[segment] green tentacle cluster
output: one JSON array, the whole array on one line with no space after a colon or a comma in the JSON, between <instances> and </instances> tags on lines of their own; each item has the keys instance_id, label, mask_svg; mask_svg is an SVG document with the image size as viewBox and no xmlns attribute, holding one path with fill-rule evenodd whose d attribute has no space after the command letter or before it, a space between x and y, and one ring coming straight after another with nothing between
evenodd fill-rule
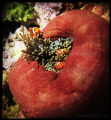
<instances>
[{"instance_id":1,"label":"green tentacle cluster","mask_svg":"<svg viewBox=\"0 0 111 120\"><path fill-rule=\"evenodd\" d=\"M44 33L42 33L38 34L35 38L31 38L28 34L24 36L25 35L20 34L23 39L24 42L27 48L26 50L22 50L22 52L26 53L26 55L21 56L27 59L24 60L28 61L29 60L38 61L39 64L45 66L46 70L49 71L54 71L59 72L62 70L56 70L54 67L55 62L58 61L65 61L67 56L68 56L69 52L70 52L73 40L73 38L60 38L56 40L51 40L51 38L45 39L42 38L43 34ZM56 51L59 49L66 49L66 53L64 54L56 54Z\"/></svg>"}]
</instances>

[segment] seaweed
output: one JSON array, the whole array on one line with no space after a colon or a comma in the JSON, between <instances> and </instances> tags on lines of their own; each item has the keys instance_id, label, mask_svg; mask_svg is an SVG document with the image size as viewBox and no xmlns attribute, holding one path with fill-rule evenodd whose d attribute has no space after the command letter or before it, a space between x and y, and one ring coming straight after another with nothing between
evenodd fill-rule
<instances>
[{"instance_id":1,"label":"seaweed","mask_svg":"<svg viewBox=\"0 0 111 120\"><path fill-rule=\"evenodd\" d=\"M6 2L2 4L2 15L3 13L2 17L2 21L7 21L5 20L11 21L15 20L17 22L21 22L21 21L25 22L29 19L32 19L34 16L34 12L33 7L28 4L24 2Z\"/></svg>"},{"instance_id":2,"label":"seaweed","mask_svg":"<svg viewBox=\"0 0 111 120\"><path fill-rule=\"evenodd\" d=\"M7 71L4 70L3 72L2 85L2 119L14 119L18 118L19 114L20 115L21 111L18 104L17 103L10 91L9 85L8 84L8 80L7 79L8 75ZM6 76L4 78L4 74L5 75L7 74L7 78ZM22 116L19 117L21 118L25 118Z\"/></svg>"}]
</instances>

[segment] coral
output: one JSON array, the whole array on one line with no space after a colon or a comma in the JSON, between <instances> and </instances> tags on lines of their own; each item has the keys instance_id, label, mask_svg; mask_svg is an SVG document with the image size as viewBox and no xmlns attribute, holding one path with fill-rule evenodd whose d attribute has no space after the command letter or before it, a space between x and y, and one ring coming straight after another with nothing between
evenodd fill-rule
<instances>
[{"instance_id":1,"label":"coral","mask_svg":"<svg viewBox=\"0 0 111 120\"><path fill-rule=\"evenodd\" d=\"M52 20L55 16L56 18L57 14L59 14L60 10L62 7L62 2L48 2L50 3L42 2L36 2L34 8L34 9L37 14L36 24L39 24L40 26L41 31L51 19Z\"/></svg>"},{"instance_id":2,"label":"coral","mask_svg":"<svg viewBox=\"0 0 111 120\"><path fill-rule=\"evenodd\" d=\"M22 54L21 50L27 49L26 48L23 42L21 41L17 41L13 39L13 40L11 43L9 39L4 40L6 41L4 46L3 49L4 49L3 54L3 66L6 70L7 68L7 71L11 71L10 70L13 65L18 59L21 55Z\"/></svg>"},{"instance_id":3,"label":"coral","mask_svg":"<svg viewBox=\"0 0 111 120\"><path fill-rule=\"evenodd\" d=\"M10 70L16 61L18 60L22 53L21 50L25 50L26 49L25 45L21 39L19 34L22 33L20 34L27 33L28 31L25 26L23 26L21 25L20 27L16 29L15 33L13 35L10 31L9 37L8 35L8 38L3 40L4 41L3 50L4 50L3 53L3 66L7 71L11 71Z\"/></svg>"},{"instance_id":4,"label":"coral","mask_svg":"<svg viewBox=\"0 0 111 120\"><path fill-rule=\"evenodd\" d=\"M110 22L110 15L109 17L110 13L109 8L101 17L105 19Z\"/></svg>"},{"instance_id":5,"label":"coral","mask_svg":"<svg viewBox=\"0 0 111 120\"><path fill-rule=\"evenodd\" d=\"M3 21L7 20L12 21L13 19L17 22L21 22L22 21L26 22L28 19L32 19L34 16L34 12L33 7L32 7L25 3L21 2L7 2L6 1L5 6L3 10L3 14L5 14L5 16L3 16Z\"/></svg>"},{"instance_id":6,"label":"coral","mask_svg":"<svg viewBox=\"0 0 111 120\"><path fill-rule=\"evenodd\" d=\"M10 106L12 107L8 108L9 109L5 111L1 111L3 112L2 117L4 119L16 119L20 111L18 108L18 105L14 105L16 106Z\"/></svg>"},{"instance_id":7,"label":"coral","mask_svg":"<svg viewBox=\"0 0 111 120\"><path fill-rule=\"evenodd\" d=\"M101 2L98 4L97 4L93 2L94 3L88 3L86 4L82 7L79 9L84 9L92 12L100 16L108 21L110 21L110 15L109 17L110 12L109 11L110 7L110 3L108 2Z\"/></svg>"},{"instance_id":8,"label":"coral","mask_svg":"<svg viewBox=\"0 0 111 120\"><path fill-rule=\"evenodd\" d=\"M25 26L21 25L20 27L16 29L15 33L13 35L10 31L10 33L8 37L9 40L18 41L18 40L21 41L20 38L20 33L23 34L24 33L25 35L28 31L29 32Z\"/></svg>"},{"instance_id":9,"label":"coral","mask_svg":"<svg viewBox=\"0 0 111 120\"><path fill-rule=\"evenodd\" d=\"M2 119L16 119L20 111L19 106L17 104L13 106L7 106L6 111L5 109L4 111L2 108ZM4 102L3 100L2 102ZM7 105L7 103L5 104Z\"/></svg>"},{"instance_id":10,"label":"coral","mask_svg":"<svg viewBox=\"0 0 111 120\"><path fill-rule=\"evenodd\" d=\"M108 73L108 57L109 35L109 22L91 12L84 10L73 10L63 13L56 17L47 24L43 31L44 32L43 37L44 39L55 38L63 38L72 37L74 40L71 51L70 52L66 59L66 64L60 73L57 73L53 71L46 71L44 65L39 65L37 61L25 61L25 58L19 58L19 59L11 70L8 78L10 89L14 97L17 101L23 113L26 118L65 118L74 117L78 114L106 114L108 109L109 103L109 95L108 90L109 92Z\"/></svg>"},{"instance_id":11,"label":"coral","mask_svg":"<svg viewBox=\"0 0 111 120\"><path fill-rule=\"evenodd\" d=\"M91 2L92 3L88 3L81 7L80 9L82 9L86 10L91 11L95 5L94 1L93 3Z\"/></svg>"},{"instance_id":12,"label":"coral","mask_svg":"<svg viewBox=\"0 0 111 120\"><path fill-rule=\"evenodd\" d=\"M5 85L7 83L8 73L7 71L3 70L2 77L2 85Z\"/></svg>"},{"instance_id":13,"label":"coral","mask_svg":"<svg viewBox=\"0 0 111 120\"><path fill-rule=\"evenodd\" d=\"M8 78L8 72L4 70L3 72L2 85L2 119L13 119L17 118L18 115L20 111L19 105L17 104L15 100L14 100L9 88L8 83L7 76Z\"/></svg>"}]
</instances>

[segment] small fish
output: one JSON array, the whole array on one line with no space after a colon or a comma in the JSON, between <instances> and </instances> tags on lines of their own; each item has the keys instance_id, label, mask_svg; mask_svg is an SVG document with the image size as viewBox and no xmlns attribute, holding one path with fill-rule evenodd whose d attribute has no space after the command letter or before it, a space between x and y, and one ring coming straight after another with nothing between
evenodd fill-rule
<instances>
[{"instance_id":1,"label":"small fish","mask_svg":"<svg viewBox=\"0 0 111 120\"><path fill-rule=\"evenodd\" d=\"M38 27L34 27L32 28L28 28L28 30L30 33L30 37L33 38L37 36L37 34L41 33L40 32L40 29Z\"/></svg>"},{"instance_id":2,"label":"small fish","mask_svg":"<svg viewBox=\"0 0 111 120\"><path fill-rule=\"evenodd\" d=\"M40 29L38 27L34 27L33 29L33 33L34 31L37 35L38 34L40 33Z\"/></svg>"},{"instance_id":3,"label":"small fish","mask_svg":"<svg viewBox=\"0 0 111 120\"><path fill-rule=\"evenodd\" d=\"M65 49L58 49L56 52L57 55L61 55L65 54L67 50Z\"/></svg>"},{"instance_id":4,"label":"small fish","mask_svg":"<svg viewBox=\"0 0 111 120\"><path fill-rule=\"evenodd\" d=\"M65 66L66 62L64 61L61 62L57 61L56 61L54 66L56 70L57 69L61 69Z\"/></svg>"}]
</instances>

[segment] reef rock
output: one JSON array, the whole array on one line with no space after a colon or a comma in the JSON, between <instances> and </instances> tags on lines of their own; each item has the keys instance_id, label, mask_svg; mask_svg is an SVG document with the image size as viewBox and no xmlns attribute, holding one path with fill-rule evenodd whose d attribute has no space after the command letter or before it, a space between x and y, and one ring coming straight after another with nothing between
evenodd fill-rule
<instances>
[{"instance_id":1,"label":"reef rock","mask_svg":"<svg viewBox=\"0 0 111 120\"><path fill-rule=\"evenodd\" d=\"M15 35L16 34L12 34L12 35L9 39L5 39L6 42L3 48L4 49L3 54L3 67L8 71L10 71L11 68L17 60L18 60L22 53L21 50L27 49L26 48L23 42L21 41L16 41L15 37L14 39ZM11 40L12 40L12 42L8 42Z\"/></svg>"},{"instance_id":2,"label":"reef rock","mask_svg":"<svg viewBox=\"0 0 111 120\"><path fill-rule=\"evenodd\" d=\"M36 24L40 25L40 29L42 30L47 24L47 23L55 17L58 16L56 15L60 13L60 9L62 8L62 2L48 2L50 3L42 2L36 2L34 7L35 13L36 11L37 17Z\"/></svg>"}]
</instances>

